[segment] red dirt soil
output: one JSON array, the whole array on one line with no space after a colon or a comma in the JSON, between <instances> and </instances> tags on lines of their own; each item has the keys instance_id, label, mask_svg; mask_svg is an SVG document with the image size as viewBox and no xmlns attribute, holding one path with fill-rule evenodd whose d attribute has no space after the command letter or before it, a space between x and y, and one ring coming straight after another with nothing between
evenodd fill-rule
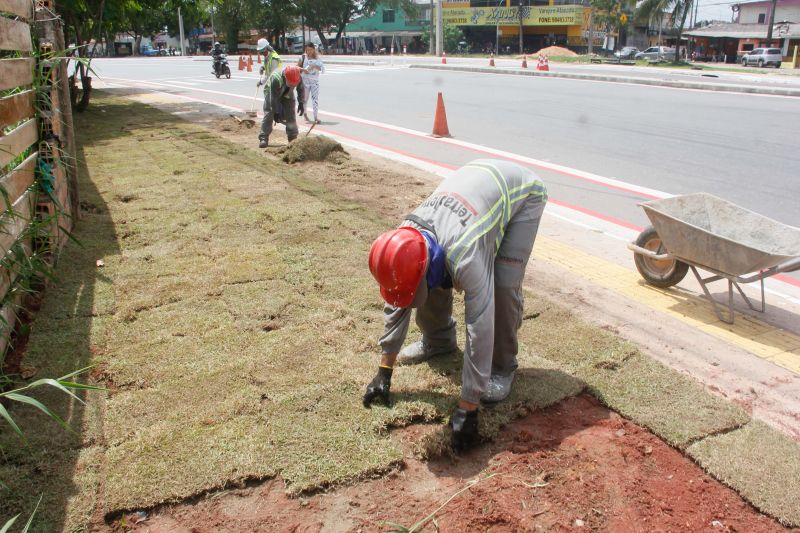
<instances>
[{"instance_id":1,"label":"red dirt soil","mask_svg":"<svg viewBox=\"0 0 800 533\"><path fill-rule=\"evenodd\" d=\"M787 531L775 521L758 513L734 492L706 475L697 465L647 431L599 405L595 399L583 394L509 424L497 439L460 458L421 462L407 455L404 469L388 476L306 498L288 499L279 479L248 488L207 497L195 503L164 506L134 528L138 531L165 532L235 532L244 531L297 532L390 531L392 522L410 528L475 479L483 479L453 499L421 528L425 531L458 532L583 531L639 532L668 531L762 532ZM430 427L415 426L394 434L407 449Z\"/></svg>"}]
</instances>

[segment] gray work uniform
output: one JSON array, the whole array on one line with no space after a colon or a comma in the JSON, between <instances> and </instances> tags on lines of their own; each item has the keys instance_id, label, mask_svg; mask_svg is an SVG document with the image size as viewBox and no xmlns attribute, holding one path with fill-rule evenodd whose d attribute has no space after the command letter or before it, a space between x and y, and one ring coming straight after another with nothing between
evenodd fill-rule
<instances>
[{"instance_id":1,"label":"gray work uniform","mask_svg":"<svg viewBox=\"0 0 800 533\"><path fill-rule=\"evenodd\" d=\"M484 158L467 164L441 183L429 198L418 207L402 225L425 229L432 233L446 254L445 266L454 287L465 294L466 337L462 378L462 399L476 404L486 389L490 374L510 375L517 367L517 331L521 325L523 305L522 282L547 199L545 186L535 173L514 163ZM443 286L429 289L428 299L416 311L416 322L423 334L423 341L434 347L456 346L455 323L452 318L452 288ZM406 339L412 308L397 308L387 304L384 310L384 333L380 340L383 353L397 353Z\"/></svg>"},{"instance_id":2,"label":"gray work uniform","mask_svg":"<svg viewBox=\"0 0 800 533\"><path fill-rule=\"evenodd\" d=\"M302 82L296 87L297 99L295 101L295 90L287 85L282 69L275 71L268 76L265 87L265 95L263 107L264 115L258 140L268 140L273 130L274 117L276 113L284 120L288 140L292 142L298 135L298 128L295 109L298 101L303 101L303 86Z\"/></svg>"}]
</instances>

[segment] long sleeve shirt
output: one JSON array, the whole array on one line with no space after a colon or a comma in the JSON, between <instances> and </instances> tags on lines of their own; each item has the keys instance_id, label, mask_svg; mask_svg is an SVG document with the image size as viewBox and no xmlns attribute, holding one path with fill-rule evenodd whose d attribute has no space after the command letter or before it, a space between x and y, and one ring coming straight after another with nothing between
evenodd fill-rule
<instances>
[{"instance_id":1,"label":"long sleeve shirt","mask_svg":"<svg viewBox=\"0 0 800 533\"><path fill-rule=\"evenodd\" d=\"M466 340L464 354L465 373L471 371L483 374L487 360L491 364L494 340L494 262L505 232L511 220L528 197L535 195L546 201L546 189L536 174L514 163L496 160L476 160L459 169L441 183L436 189L413 213L410 220L403 224L431 230L446 254L446 268L455 289L464 292L465 304ZM397 353L406 338L411 314L411 308L397 308L386 305L384 317L384 333L380 341L384 353Z\"/></svg>"}]
</instances>

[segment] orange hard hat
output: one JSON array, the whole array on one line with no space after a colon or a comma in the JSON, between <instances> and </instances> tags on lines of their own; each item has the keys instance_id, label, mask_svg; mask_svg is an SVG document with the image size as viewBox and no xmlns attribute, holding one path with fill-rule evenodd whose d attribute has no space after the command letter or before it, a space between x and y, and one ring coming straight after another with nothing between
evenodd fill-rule
<instances>
[{"instance_id":1,"label":"orange hard hat","mask_svg":"<svg viewBox=\"0 0 800 533\"><path fill-rule=\"evenodd\" d=\"M290 65L292 66L288 66L284 69L284 73L287 84L290 87L294 87L298 86L301 80L301 68L295 65Z\"/></svg>"},{"instance_id":2,"label":"orange hard hat","mask_svg":"<svg viewBox=\"0 0 800 533\"><path fill-rule=\"evenodd\" d=\"M373 276L379 284L381 295L386 302L396 307L408 307L414 302L416 294L421 286L425 283L424 278L427 267L428 255L426 240L418 230L410 227L402 227L382 234L372 244L369 256L369 267ZM427 296L427 284L424 288Z\"/></svg>"}]
</instances>

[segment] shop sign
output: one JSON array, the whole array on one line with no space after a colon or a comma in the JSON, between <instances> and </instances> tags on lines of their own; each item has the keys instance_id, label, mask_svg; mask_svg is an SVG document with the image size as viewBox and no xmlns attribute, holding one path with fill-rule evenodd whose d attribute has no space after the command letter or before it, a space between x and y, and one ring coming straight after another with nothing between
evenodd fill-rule
<instances>
[{"instance_id":1,"label":"shop sign","mask_svg":"<svg viewBox=\"0 0 800 533\"><path fill-rule=\"evenodd\" d=\"M518 25L522 16L522 23L526 26L557 25L583 25L584 7L579 5L567 5L567 6L501 7L479 8L448 8L443 10L443 19L445 24L461 26L483 26L506 25Z\"/></svg>"}]
</instances>

